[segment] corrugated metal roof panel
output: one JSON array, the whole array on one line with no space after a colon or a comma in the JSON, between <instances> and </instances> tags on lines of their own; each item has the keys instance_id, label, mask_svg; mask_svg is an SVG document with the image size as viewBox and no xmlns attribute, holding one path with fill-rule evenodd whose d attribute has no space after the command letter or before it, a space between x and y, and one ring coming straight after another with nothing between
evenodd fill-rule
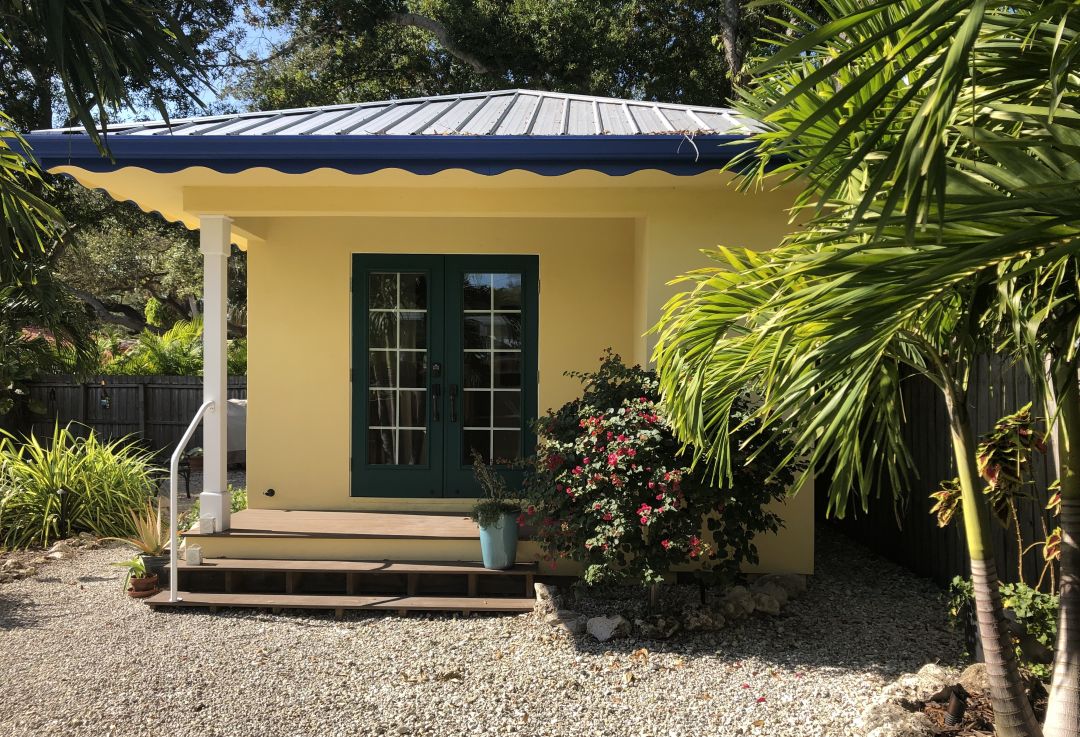
<instances>
[{"instance_id":1,"label":"corrugated metal roof panel","mask_svg":"<svg viewBox=\"0 0 1080 737\"><path fill-rule=\"evenodd\" d=\"M110 126L110 135L167 136L195 136L350 135L359 136L382 135L561 136L676 134L680 133L727 134L748 133L761 129L754 121L748 120L732 109L656 103L527 90L509 90L309 108L174 120L168 125L163 120ZM37 132L44 133L85 133L80 127Z\"/></svg>"}]
</instances>

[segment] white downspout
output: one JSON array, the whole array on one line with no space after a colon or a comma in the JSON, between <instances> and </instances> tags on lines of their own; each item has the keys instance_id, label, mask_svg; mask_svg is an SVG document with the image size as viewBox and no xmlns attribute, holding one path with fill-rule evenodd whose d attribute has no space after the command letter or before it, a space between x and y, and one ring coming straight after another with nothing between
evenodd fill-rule
<instances>
[{"instance_id":1,"label":"white downspout","mask_svg":"<svg viewBox=\"0 0 1080 737\"><path fill-rule=\"evenodd\" d=\"M205 414L203 426L203 490L200 496L200 516L214 516L216 532L230 528L230 502L227 481L227 265L231 244L231 219L223 215L202 215L200 219L200 249L204 257L203 334L204 360L203 374L204 402L212 402L215 408Z\"/></svg>"}]
</instances>

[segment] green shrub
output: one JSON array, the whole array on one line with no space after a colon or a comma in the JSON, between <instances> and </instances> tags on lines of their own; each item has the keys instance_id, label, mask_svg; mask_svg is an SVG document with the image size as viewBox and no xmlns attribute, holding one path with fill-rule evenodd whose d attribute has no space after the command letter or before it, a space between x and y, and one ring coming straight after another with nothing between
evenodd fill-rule
<instances>
[{"instance_id":1,"label":"green shrub","mask_svg":"<svg viewBox=\"0 0 1080 737\"><path fill-rule=\"evenodd\" d=\"M21 442L5 432L0 439L0 545L9 548L23 548L35 545L48 546L52 541L85 532L104 537L128 536L134 532L132 511L143 508L148 500L156 497L157 471L149 454L123 439L102 444L92 433L85 439L77 437L66 427L56 426L52 436L44 443L33 435Z\"/></svg>"},{"instance_id":2,"label":"green shrub","mask_svg":"<svg viewBox=\"0 0 1080 737\"><path fill-rule=\"evenodd\" d=\"M583 395L537 422L538 451L536 469L527 482L528 518L535 526L534 536L550 559L570 559L584 564L586 583L626 580L649 584L664 580L673 566L693 562L723 581L738 578L741 564L758 562L757 550L752 541L755 534L778 531L781 521L763 505L783 497L794 480L795 464L770 475L788 449L779 444L766 449L751 464L745 461L757 446L737 448L733 484L717 487L704 469L691 467L692 451L684 451L665 418L655 373L627 366L609 350L596 373L570 374L585 384ZM740 439L749 439L757 428L747 424ZM745 414L748 404L737 403L733 412Z\"/></svg>"},{"instance_id":3,"label":"green shrub","mask_svg":"<svg viewBox=\"0 0 1080 737\"><path fill-rule=\"evenodd\" d=\"M1025 632L1049 651L1053 651L1057 638L1059 602L1058 596L1039 591L1023 583L999 583L999 589L1008 618L1015 621ZM956 576L951 583L949 591L949 613L954 626L962 626L964 617L973 611L974 601L973 586L969 580ZM1014 636L1013 640L1017 657L1021 664L1042 680L1049 680L1053 665L1029 660L1020 639Z\"/></svg>"},{"instance_id":4,"label":"green shrub","mask_svg":"<svg viewBox=\"0 0 1080 737\"><path fill-rule=\"evenodd\" d=\"M178 522L178 529L183 530L189 529L198 521L200 513L200 503L197 497L191 507L180 515ZM231 494L231 500L230 507L232 512L237 512L248 508L248 496L246 488L237 488L230 485L227 487Z\"/></svg>"}]
</instances>

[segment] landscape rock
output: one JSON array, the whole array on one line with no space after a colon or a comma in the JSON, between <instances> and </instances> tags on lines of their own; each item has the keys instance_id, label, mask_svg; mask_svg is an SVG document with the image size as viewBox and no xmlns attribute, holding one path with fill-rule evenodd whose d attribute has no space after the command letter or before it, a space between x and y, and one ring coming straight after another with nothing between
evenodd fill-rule
<instances>
[{"instance_id":1,"label":"landscape rock","mask_svg":"<svg viewBox=\"0 0 1080 737\"><path fill-rule=\"evenodd\" d=\"M22 568L22 564L13 558L9 558L0 565L0 571L7 572L9 573L18 570Z\"/></svg>"},{"instance_id":2,"label":"landscape rock","mask_svg":"<svg viewBox=\"0 0 1080 737\"><path fill-rule=\"evenodd\" d=\"M682 623L683 628L689 632L701 632L716 631L722 629L726 624L725 616L719 612L713 611L704 607L695 607L689 609L683 614Z\"/></svg>"},{"instance_id":3,"label":"landscape rock","mask_svg":"<svg viewBox=\"0 0 1080 737\"><path fill-rule=\"evenodd\" d=\"M923 713L909 713L902 719L882 725L866 733L866 737L934 737L937 733L930 719Z\"/></svg>"},{"instance_id":4,"label":"landscape rock","mask_svg":"<svg viewBox=\"0 0 1080 737\"><path fill-rule=\"evenodd\" d=\"M680 630L681 624L677 618L663 614L654 614L641 618L635 619L634 623L637 634L641 637L647 639L668 639Z\"/></svg>"},{"instance_id":5,"label":"landscape rock","mask_svg":"<svg viewBox=\"0 0 1080 737\"><path fill-rule=\"evenodd\" d=\"M16 579L10 572L0 571L0 584L4 583L8 583Z\"/></svg>"},{"instance_id":6,"label":"landscape rock","mask_svg":"<svg viewBox=\"0 0 1080 737\"><path fill-rule=\"evenodd\" d=\"M733 619L747 616L753 613L756 607L754 599L750 592L744 586L735 586L726 593L721 601L722 608L726 617Z\"/></svg>"},{"instance_id":7,"label":"landscape rock","mask_svg":"<svg viewBox=\"0 0 1080 737\"><path fill-rule=\"evenodd\" d=\"M586 625L587 632L599 642L605 642L614 638L628 636L630 629L630 622L618 614L613 616L601 616L589 618Z\"/></svg>"},{"instance_id":8,"label":"landscape rock","mask_svg":"<svg viewBox=\"0 0 1080 737\"><path fill-rule=\"evenodd\" d=\"M534 588L536 599L534 605L534 612L542 616L557 612L560 608L560 599L556 587L541 583L534 583Z\"/></svg>"},{"instance_id":9,"label":"landscape rock","mask_svg":"<svg viewBox=\"0 0 1080 737\"><path fill-rule=\"evenodd\" d=\"M774 583L766 581L760 582L755 583L752 589L753 593L763 593L768 595L775 599L781 608L787 601L788 595L786 589Z\"/></svg>"},{"instance_id":10,"label":"landscape rock","mask_svg":"<svg viewBox=\"0 0 1080 737\"><path fill-rule=\"evenodd\" d=\"M786 592L789 599L793 599L805 593L807 589L807 576L800 574L792 574L765 574L758 579L758 583L770 583L783 588Z\"/></svg>"},{"instance_id":11,"label":"landscape rock","mask_svg":"<svg viewBox=\"0 0 1080 737\"><path fill-rule=\"evenodd\" d=\"M917 672L915 680L915 699L921 701L943 701L948 699L952 686L959 682L960 675L956 670L932 663L924 666Z\"/></svg>"},{"instance_id":12,"label":"landscape rock","mask_svg":"<svg viewBox=\"0 0 1080 737\"><path fill-rule=\"evenodd\" d=\"M960 685L970 694L989 694L989 680L984 663L976 663L967 667L961 674L959 678Z\"/></svg>"},{"instance_id":13,"label":"landscape rock","mask_svg":"<svg viewBox=\"0 0 1080 737\"><path fill-rule=\"evenodd\" d=\"M26 578L31 577L37 574L37 568L33 566L28 566L16 572L16 578Z\"/></svg>"},{"instance_id":14,"label":"landscape rock","mask_svg":"<svg viewBox=\"0 0 1080 737\"><path fill-rule=\"evenodd\" d=\"M570 610L560 610L547 614L544 618L544 622L552 627L561 629L572 635L580 635L585 629L587 619L578 612Z\"/></svg>"},{"instance_id":15,"label":"landscape rock","mask_svg":"<svg viewBox=\"0 0 1080 737\"><path fill-rule=\"evenodd\" d=\"M774 616L780 614L780 603L774 597L769 594L761 592L754 592L752 596L754 604L756 610L766 614Z\"/></svg>"},{"instance_id":16,"label":"landscape rock","mask_svg":"<svg viewBox=\"0 0 1080 737\"><path fill-rule=\"evenodd\" d=\"M58 541L50 548L45 557L52 560L65 560L74 557L74 549L71 544L65 541Z\"/></svg>"}]
</instances>

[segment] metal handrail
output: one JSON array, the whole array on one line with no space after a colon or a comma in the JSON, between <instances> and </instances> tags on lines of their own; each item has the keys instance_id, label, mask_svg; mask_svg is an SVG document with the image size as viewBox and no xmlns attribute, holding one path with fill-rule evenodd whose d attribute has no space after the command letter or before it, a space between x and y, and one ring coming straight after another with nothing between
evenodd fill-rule
<instances>
[{"instance_id":1,"label":"metal handrail","mask_svg":"<svg viewBox=\"0 0 1080 737\"><path fill-rule=\"evenodd\" d=\"M171 457L170 466L170 561L169 603L174 603L181 600L177 597L178 574L178 539L177 518L179 474L179 462L187 446L207 411L213 411L215 407L214 400L207 400L201 405L178 444Z\"/></svg>"}]
</instances>

